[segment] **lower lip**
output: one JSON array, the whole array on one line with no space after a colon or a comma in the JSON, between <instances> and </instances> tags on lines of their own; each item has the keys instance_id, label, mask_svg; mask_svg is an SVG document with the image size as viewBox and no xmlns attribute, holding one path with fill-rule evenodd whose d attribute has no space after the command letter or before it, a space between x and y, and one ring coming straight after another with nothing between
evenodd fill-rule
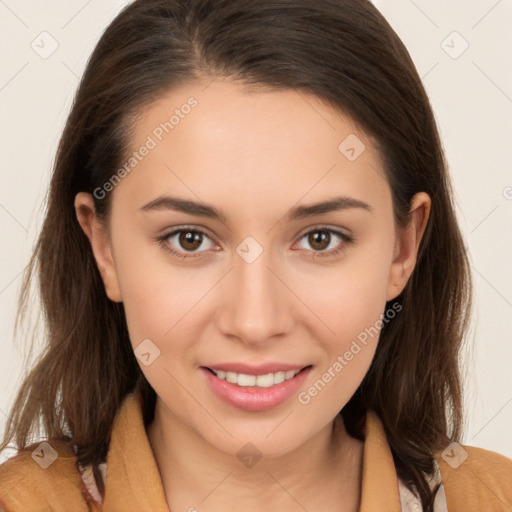
<instances>
[{"instance_id":1,"label":"lower lip","mask_svg":"<svg viewBox=\"0 0 512 512\"><path fill-rule=\"evenodd\" d=\"M279 405L292 396L300 387L304 382L312 367L307 367L301 371L293 378L270 387L264 388L253 386L243 387L226 381L217 377L209 370L203 367L199 367L205 376L210 387L215 394L225 402L234 407L247 411L259 412L270 409Z\"/></svg>"}]
</instances>

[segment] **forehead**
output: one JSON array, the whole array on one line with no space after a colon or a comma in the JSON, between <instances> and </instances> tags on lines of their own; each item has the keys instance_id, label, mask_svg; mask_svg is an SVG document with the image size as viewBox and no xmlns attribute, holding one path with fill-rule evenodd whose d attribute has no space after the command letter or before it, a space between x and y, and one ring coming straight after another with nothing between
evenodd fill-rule
<instances>
[{"instance_id":1,"label":"forehead","mask_svg":"<svg viewBox=\"0 0 512 512\"><path fill-rule=\"evenodd\" d=\"M129 153L140 153L126 180L131 186L123 186L133 199L142 196L139 202L153 199L158 194L178 190L186 196L229 198L235 202L234 192L246 206L259 195L268 201L278 196L297 201L307 193L312 202L318 193L325 199L325 193L335 189L340 193L355 192L360 187L371 189L387 187L378 155L370 139L350 119L315 96L292 90L270 91L264 89L247 92L241 84L228 80L215 80L211 83L189 84L173 89L141 111L135 122L133 135L129 143Z\"/></svg>"},{"instance_id":2,"label":"forehead","mask_svg":"<svg viewBox=\"0 0 512 512\"><path fill-rule=\"evenodd\" d=\"M300 91L288 90L277 90L269 91L261 87L248 92L243 85L234 81L217 79L208 84L199 83L189 84L173 89L143 109L136 121L133 142L143 142L147 135L151 135L158 142L168 142L177 153L184 144L196 146L196 154L206 144L218 154L224 148L231 153L243 144L244 153L252 157L260 157L262 148L279 149L281 154L287 148L287 157L293 150L297 155L308 154L313 149L323 153L327 150L329 156L338 156L338 144L348 135L356 135L362 142L369 143L367 135L357 128L351 119L315 96Z\"/></svg>"}]
</instances>

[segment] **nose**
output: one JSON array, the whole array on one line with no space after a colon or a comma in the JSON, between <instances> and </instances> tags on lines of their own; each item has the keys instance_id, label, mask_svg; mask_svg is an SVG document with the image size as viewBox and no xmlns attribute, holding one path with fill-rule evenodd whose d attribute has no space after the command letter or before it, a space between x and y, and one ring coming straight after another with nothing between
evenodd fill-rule
<instances>
[{"instance_id":1,"label":"nose","mask_svg":"<svg viewBox=\"0 0 512 512\"><path fill-rule=\"evenodd\" d=\"M291 331L293 320L293 294L286 285L286 276L281 272L274 270L269 250L264 250L255 261L249 262L235 254L234 267L228 275L223 287L221 303L218 312L218 324L222 333L226 336L237 339L247 345L264 345L268 342L273 343L276 337L282 336Z\"/></svg>"}]
</instances>

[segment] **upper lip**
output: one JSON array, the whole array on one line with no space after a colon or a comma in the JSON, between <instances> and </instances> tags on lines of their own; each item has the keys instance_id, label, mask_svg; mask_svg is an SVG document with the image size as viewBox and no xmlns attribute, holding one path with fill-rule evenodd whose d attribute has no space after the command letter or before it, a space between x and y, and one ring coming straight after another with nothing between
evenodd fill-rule
<instances>
[{"instance_id":1,"label":"upper lip","mask_svg":"<svg viewBox=\"0 0 512 512\"><path fill-rule=\"evenodd\" d=\"M223 363L205 366L205 367L215 371L221 371L239 373L251 375L265 375L271 373L276 373L282 371L284 372L294 370L300 370L310 365L295 364L272 362L256 365L238 362L231 363Z\"/></svg>"}]
</instances>

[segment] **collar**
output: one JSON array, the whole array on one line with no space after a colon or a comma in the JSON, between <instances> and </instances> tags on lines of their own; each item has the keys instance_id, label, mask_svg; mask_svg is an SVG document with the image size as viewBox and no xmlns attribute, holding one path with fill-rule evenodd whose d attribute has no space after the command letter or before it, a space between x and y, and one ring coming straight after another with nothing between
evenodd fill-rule
<instances>
[{"instance_id":1,"label":"collar","mask_svg":"<svg viewBox=\"0 0 512 512\"><path fill-rule=\"evenodd\" d=\"M141 393L136 391L127 395L115 418L106 463L106 483L102 511L107 512L122 510L126 512L170 512L167 504L159 471L145 428L143 420ZM399 484L392 456L382 423L375 412L369 411L366 416L363 461L362 488L360 512L401 512Z\"/></svg>"}]
</instances>

